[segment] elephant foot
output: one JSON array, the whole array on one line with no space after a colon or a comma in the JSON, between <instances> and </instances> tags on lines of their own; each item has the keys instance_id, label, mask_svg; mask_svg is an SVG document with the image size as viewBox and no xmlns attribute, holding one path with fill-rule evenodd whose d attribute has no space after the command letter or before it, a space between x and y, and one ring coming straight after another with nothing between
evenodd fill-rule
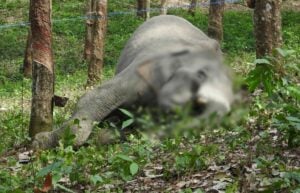
<instances>
[{"instance_id":1,"label":"elephant foot","mask_svg":"<svg viewBox=\"0 0 300 193\"><path fill-rule=\"evenodd\" d=\"M100 146L105 145L107 145L115 143L119 141L120 141L120 133L119 133L116 131L112 129L101 129L96 135L95 143Z\"/></svg>"},{"instance_id":2,"label":"elephant foot","mask_svg":"<svg viewBox=\"0 0 300 193\"><path fill-rule=\"evenodd\" d=\"M92 122L89 120L81 120L79 125L75 124L71 121L69 121L64 125L60 128L52 131L50 132L42 132L35 135L32 145L33 149L49 149L58 146L60 138L61 140L65 134L70 132L66 129L70 129L71 133L75 134L75 138L73 146L78 147L82 146L87 140L92 130L93 126Z\"/></svg>"},{"instance_id":3,"label":"elephant foot","mask_svg":"<svg viewBox=\"0 0 300 193\"><path fill-rule=\"evenodd\" d=\"M53 132L42 132L35 135L32 145L33 149L37 150L41 150L53 148L53 147L57 146L58 142L58 140L53 134Z\"/></svg>"}]
</instances>

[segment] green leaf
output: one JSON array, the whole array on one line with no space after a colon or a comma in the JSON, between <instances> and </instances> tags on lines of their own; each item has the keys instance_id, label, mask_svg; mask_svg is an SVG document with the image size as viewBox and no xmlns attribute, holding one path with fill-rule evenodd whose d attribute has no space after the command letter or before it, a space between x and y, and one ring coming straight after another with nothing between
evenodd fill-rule
<instances>
[{"instance_id":1,"label":"green leaf","mask_svg":"<svg viewBox=\"0 0 300 193\"><path fill-rule=\"evenodd\" d=\"M261 63L267 64L265 63L269 61L265 59L258 59L257 58L256 63L260 65L256 65L255 69L254 69L248 74L248 78L246 80L247 83L251 92L255 90L259 85L261 82L264 86L266 91L269 95L271 95L273 90L274 90L275 85L273 79L273 73L274 73L271 65L261 65Z\"/></svg>"},{"instance_id":2,"label":"green leaf","mask_svg":"<svg viewBox=\"0 0 300 193\"><path fill-rule=\"evenodd\" d=\"M56 185L55 183L55 187L57 187L63 190L65 191L63 192L75 193L77 192L72 191L74 190L69 189L66 187L62 185L57 183Z\"/></svg>"},{"instance_id":3,"label":"green leaf","mask_svg":"<svg viewBox=\"0 0 300 193\"><path fill-rule=\"evenodd\" d=\"M123 154L119 154L115 156L123 160L131 162L134 161L128 156Z\"/></svg>"},{"instance_id":4,"label":"green leaf","mask_svg":"<svg viewBox=\"0 0 300 193\"><path fill-rule=\"evenodd\" d=\"M120 111L124 114L131 118L135 117L134 116L132 113L125 109L119 108Z\"/></svg>"},{"instance_id":5,"label":"green leaf","mask_svg":"<svg viewBox=\"0 0 300 193\"><path fill-rule=\"evenodd\" d=\"M250 92L252 92L257 88L261 81L259 80L261 79L248 79L247 82L249 89Z\"/></svg>"},{"instance_id":6,"label":"green leaf","mask_svg":"<svg viewBox=\"0 0 300 193\"><path fill-rule=\"evenodd\" d=\"M300 123L300 119L296 117L292 117L290 116L285 118L288 119L286 120L293 122Z\"/></svg>"},{"instance_id":7,"label":"green leaf","mask_svg":"<svg viewBox=\"0 0 300 193\"><path fill-rule=\"evenodd\" d=\"M76 136L72 131L70 127L66 127L68 128L64 131L63 136L61 140L64 145L64 147L72 146L74 143Z\"/></svg>"},{"instance_id":8,"label":"green leaf","mask_svg":"<svg viewBox=\"0 0 300 193\"><path fill-rule=\"evenodd\" d=\"M274 81L272 79L272 75L270 71L266 71L262 77L262 81L266 91L267 91L268 95L270 96L273 92L275 86L273 85Z\"/></svg>"},{"instance_id":9,"label":"green leaf","mask_svg":"<svg viewBox=\"0 0 300 193\"><path fill-rule=\"evenodd\" d=\"M75 124L73 125L79 125L80 121L79 119L74 119L73 123Z\"/></svg>"},{"instance_id":10,"label":"green leaf","mask_svg":"<svg viewBox=\"0 0 300 193\"><path fill-rule=\"evenodd\" d=\"M274 49L283 57L286 57L294 53L296 52L293 50L286 50L279 48Z\"/></svg>"},{"instance_id":11,"label":"green leaf","mask_svg":"<svg viewBox=\"0 0 300 193\"><path fill-rule=\"evenodd\" d=\"M5 191L8 193L25 193L25 191L18 189L16 189L12 191ZM1 191L1 187L0 185L0 189Z\"/></svg>"},{"instance_id":12,"label":"green leaf","mask_svg":"<svg viewBox=\"0 0 300 193\"><path fill-rule=\"evenodd\" d=\"M137 163L133 162L134 163L131 163L130 168L130 172L133 176L134 175L138 172L139 167Z\"/></svg>"},{"instance_id":13,"label":"green leaf","mask_svg":"<svg viewBox=\"0 0 300 193\"><path fill-rule=\"evenodd\" d=\"M238 183L236 182L232 184L230 184L227 188L226 186L226 190L225 193L234 193L238 191Z\"/></svg>"},{"instance_id":14,"label":"green leaf","mask_svg":"<svg viewBox=\"0 0 300 193\"><path fill-rule=\"evenodd\" d=\"M296 171L294 172L288 172L284 174L284 177L290 179L290 180L294 180L298 182L299 184L300 182L300 172Z\"/></svg>"},{"instance_id":15,"label":"green leaf","mask_svg":"<svg viewBox=\"0 0 300 193\"><path fill-rule=\"evenodd\" d=\"M291 193L300 193L300 187L297 187L294 191L293 189Z\"/></svg>"},{"instance_id":16,"label":"green leaf","mask_svg":"<svg viewBox=\"0 0 300 193\"><path fill-rule=\"evenodd\" d=\"M200 189L197 189L193 192L196 193L203 193L205 192Z\"/></svg>"},{"instance_id":17,"label":"green leaf","mask_svg":"<svg viewBox=\"0 0 300 193\"><path fill-rule=\"evenodd\" d=\"M95 175L90 176L90 179L93 184L94 185L95 185L99 182L102 183L100 182L104 182L103 181L102 177L97 174Z\"/></svg>"},{"instance_id":18,"label":"green leaf","mask_svg":"<svg viewBox=\"0 0 300 193\"><path fill-rule=\"evenodd\" d=\"M122 123L122 129L123 129L131 125L134 121L134 119L129 119L125 121Z\"/></svg>"},{"instance_id":19,"label":"green leaf","mask_svg":"<svg viewBox=\"0 0 300 193\"><path fill-rule=\"evenodd\" d=\"M289 116L291 117L286 117L286 120L288 120L290 125L291 125L298 130L300 130L300 119L296 117L293 117Z\"/></svg>"},{"instance_id":20,"label":"green leaf","mask_svg":"<svg viewBox=\"0 0 300 193\"><path fill-rule=\"evenodd\" d=\"M251 71L250 71L246 80L247 83L249 87L249 89L251 92L255 90L262 81L262 73L264 72L262 66L257 66Z\"/></svg>"},{"instance_id":21,"label":"green leaf","mask_svg":"<svg viewBox=\"0 0 300 193\"><path fill-rule=\"evenodd\" d=\"M256 59L254 62L254 64L270 64L270 62L266 59Z\"/></svg>"},{"instance_id":22,"label":"green leaf","mask_svg":"<svg viewBox=\"0 0 300 193\"><path fill-rule=\"evenodd\" d=\"M298 100L300 100L300 89L298 87L294 86L290 86L288 87L287 88L289 92L290 92L291 96L297 99Z\"/></svg>"},{"instance_id":23,"label":"green leaf","mask_svg":"<svg viewBox=\"0 0 300 193\"><path fill-rule=\"evenodd\" d=\"M45 176L49 173L53 171L57 170L61 167L63 162L62 161L59 161L55 162L47 166L42 169L37 173L37 177L41 177Z\"/></svg>"}]
</instances>

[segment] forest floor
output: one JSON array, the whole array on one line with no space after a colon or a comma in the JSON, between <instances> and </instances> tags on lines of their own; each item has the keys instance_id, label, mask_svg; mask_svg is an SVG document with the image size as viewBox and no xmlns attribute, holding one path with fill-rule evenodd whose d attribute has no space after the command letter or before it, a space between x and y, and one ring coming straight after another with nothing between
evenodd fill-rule
<instances>
[{"instance_id":1,"label":"forest floor","mask_svg":"<svg viewBox=\"0 0 300 193\"><path fill-rule=\"evenodd\" d=\"M282 56L282 60L265 59L271 64L262 66L262 71L255 66L267 61L255 60L255 44L253 33L252 10L239 5L234 5L224 13L224 39L222 46L226 62L235 72L235 86L236 90L245 85L251 87L256 80L262 81L263 86L242 94L242 98L234 107L231 113L220 122L210 120L188 131L185 126L194 119L180 112L172 118L161 116L158 124L157 118L145 110L130 113L127 120L134 119L134 124L130 127L136 132L127 134L127 141L109 145L100 145L98 131L117 128L106 122L96 128L87 145L78 149L71 148L73 136L66 134L58 147L52 150L32 152L25 146L30 140L27 133L30 112L31 80L23 78L20 72L28 30L26 23L28 16L28 1L9 0L0 2L0 134L1 138L0 149L0 192L41 192L199 192L249 193L254 192L300 192L300 123L299 102L300 20L299 1L285 1L282 15L284 46L279 52ZM57 1L53 0L53 46L56 69L56 94L71 98L65 108L55 108L54 113L55 126L59 126L70 116L78 98L85 92L86 74L86 62L82 59L85 25L82 17L85 8L83 1ZM108 31L106 41L105 56L104 81L113 76L116 62L125 43L133 32L143 21L135 17L134 13L125 15L115 15L109 18ZM193 17L184 9L172 9L169 13L183 17L204 31L207 31L207 11L199 10ZM133 0L123 1L110 1L109 12L126 12L134 7ZM159 139L150 137L144 131L160 132L167 129L174 131L172 135ZM273 72L272 77L265 73L269 70ZM271 94L265 90L266 86L271 88ZM7 24L19 24L15 26L7 26Z\"/></svg>"}]
</instances>

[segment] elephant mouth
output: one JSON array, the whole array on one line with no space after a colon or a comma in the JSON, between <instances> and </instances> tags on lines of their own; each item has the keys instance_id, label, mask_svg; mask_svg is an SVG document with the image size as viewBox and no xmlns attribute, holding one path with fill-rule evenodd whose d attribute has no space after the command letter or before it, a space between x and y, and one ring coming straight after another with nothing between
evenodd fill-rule
<instances>
[{"instance_id":1,"label":"elephant mouth","mask_svg":"<svg viewBox=\"0 0 300 193\"><path fill-rule=\"evenodd\" d=\"M230 90L225 88L227 88L225 84L219 84L216 82L210 82L203 85L202 85L197 94L198 97L197 102L199 104L205 104L207 113L211 113L214 111L220 114L223 114L230 111L231 101L232 103L231 99L232 97L230 92L227 91Z\"/></svg>"},{"instance_id":2,"label":"elephant mouth","mask_svg":"<svg viewBox=\"0 0 300 193\"><path fill-rule=\"evenodd\" d=\"M191 115L196 116L202 115L205 111L207 106L207 102L206 100L202 98L198 98L197 100L193 101L191 111Z\"/></svg>"}]
</instances>

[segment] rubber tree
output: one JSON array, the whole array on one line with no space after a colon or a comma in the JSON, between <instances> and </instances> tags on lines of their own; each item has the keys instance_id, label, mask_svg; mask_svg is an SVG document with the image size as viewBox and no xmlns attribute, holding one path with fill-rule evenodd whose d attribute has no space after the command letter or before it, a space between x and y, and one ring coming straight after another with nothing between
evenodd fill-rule
<instances>
[{"instance_id":1,"label":"rubber tree","mask_svg":"<svg viewBox=\"0 0 300 193\"><path fill-rule=\"evenodd\" d=\"M32 56L32 69L33 67L32 76L32 100L30 121L29 132L29 137L34 137L38 133L44 131L52 131L53 115L53 107L54 85L54 69L52 53L52 41L51 18L51 0L30 0L30 12L31 32L32 36L31 40Z\"/></svg>"},{"instance_id":2,"label":"rubber tree","mask_svg":"<svg viewBox=\"0 0 300 193\"><path fill-rule=\"evenodd\" d=\"M210 0L209 14L208 21L208 36L216 40L217 40L220 44L223 39L223 17L225 2L224 0Z\"/></svg>"},{"instance_id":3,"label":"rubber tree","mask_svg":"<svg viewBox=\"0 0 300 193\"><path fill-rule=\"evenodd\" d=\"M197 2L199 1L195 0L191 0L190 3L189 9L189 13L194 16L196 11L197 6Z\"/></svg>"},{"instance_id":4,"label":"rubber tree","mask_svg":"<svg viewBox=\"0 0 300 193\"><path fill-rule=\"evenodd\" d=\"M94 15L93 9L94 5L93 5L95 1L93 0L86 0L86 30L85 37L84 54L84 60L85 58L87 62L89 62L91 58L92 48L92 44L93 30L94 22L95 24L93 17L93 13Z\"/></svg>"},{"instance_id":5,"label":"rubber tree","mask_svg":"<svg viewBox=\"0 0 300 193\"><path fill-rule=\"evenodd\" d=\"M267 55L271 55L273 50L276 48L281 47L282 43L281 20L281 13L280 11L282 0L259 0L261 1L256 0L254 3L255 7L254 8L254 22L256 45L256 57L259 58L263 57Z\"/></svg>"},{"instance_id":6,"label":"rubber tree","mask_svg":"<svg viewBox=\"0 0 300 193\"><path fill-rule=\"evenodd\" d=\"M28 33L26 45L24 57L23 64L23 69L22 67L24 77L30 78L32 75L32 57L31 53L32 55L31 44L31 31L29 28Z\"/></svg>"},{"instance_id":7,"label":"rubber tree","mask_svg":"<svg viewBox=\"0 0 300 193\"><path fill-rule=\"evenodd\" d=\"M146 13L145 15L146 11L146 3L145 5L146 1L144 0L139 0L135 1L137 2L137 16L142 18L146 18Z\"/></svg>"},{"instance_id":8,"label":"rubber tree","mask_svg":"<svg viewBox=\"0 0 300 193\"><path fill-rule=\"evenodd\" d=\"M104 48L105 38L107 26L107 0L93 0L96 2L93 2L93 7L94 13L92 18L94 23L92 31L92 42L91 40L92 46L91 57L89 62L88 71L88 76L87 85L92 85L96 83L101 80L101 75L103 67L104 59L103 60L104 54Z\"/></svg>"},{"instance_id":9,"label":"rubber tree","mask_svg":"<svg viewBox=\"0 0 300 193\"><path fill-rule=\"evenodd\" d=\"M166 15L167 13L167 0L161 0L161 7L160 14L162 15Z\"/></svg>"},{"instance_id":10,"label":"rubber tree","mask_svg":"<svg viewBox=\"0 0 300 193\"><path fill-rule=\"evenodd\" d=\"M146 20L150 19L151 5L151 0L146 0Z\"/></svg>"},{"instance_id":11,"label":"rubber tree","mask_svg":"<svg viewBox=\"0 0 300 193\"><path fill-rule=\"evenodd\" d=\"M137 0L137 16L147 20L148 19L150 18L151 1L149 0Z\"/></svg>"},{"instance_id":12,"label":"rubber tree","mask_svg":"<svg viewBox=\"0 0 300 193\"><path fill-rule=\"evenodd\" d=\"M255 4L256 0L246 0L246 3L248 7L253 9L254 7L255 9Z\"/></svg>"}]
</instances>

